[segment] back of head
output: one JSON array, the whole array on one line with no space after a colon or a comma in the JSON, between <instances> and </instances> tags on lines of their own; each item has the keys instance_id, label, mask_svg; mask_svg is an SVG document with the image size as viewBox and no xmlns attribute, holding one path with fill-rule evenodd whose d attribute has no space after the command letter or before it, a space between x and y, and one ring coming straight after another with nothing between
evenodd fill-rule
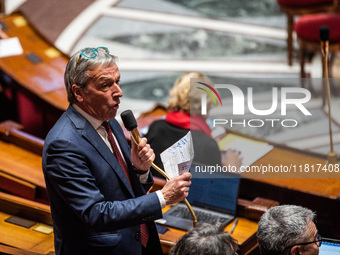
<instances>
[{"instance_id":1,"label":"back of head","mask_svg":"<svg viewBox=\"0 0 340 255\"><path fill-rule=\"evenodd\" d=\"M237 244L235 240L230 236L228 232L224 232L224 226L220 225L221 224L216 225L204 223L190 230L183 236L179 239L174 247L170 251L169 255L234 255L237 249Z\"/></svg>"},{"instance_id":2,"label":"back of head","mask_svg":"<svg viewBox=\"0 0 340 255\"><path fill-rule=\"evenodd\" d=\"M72 89L72 85L76 84L78 87L86 89L88 80L89 78L86 71L95 69L100 66L106 67L116 63L117 57L113 55L111 55L108 49L104 47L100 47L96 48L85 48L80 50L73 55L71 57L67 65L65 70L64 79L68 100L71 104L76 102Z\"/></svg>"},{"instance_id":3,"label":"back of head","mask_svg":"<svg viewBox=\"0 0 340 255\"><path fill-rule=\"evenodd\" d=\"M263 214L258 224L258 229L257 233L258 241L261 252L262 255L273 255L288 254L289 250L285 248L289 246L304 241L306 230L309 223L311 221L315 218L315 214L310 210L301 206L289 205L284 205L271 208Z\"/></svg>"},{"instance_id":4,"label":"back of head","mask_svg":"<svg viewBox=\"0 0 340 255\"><path fill-rule=\"evenodd\" d=\"M168 110L172 111L177 110L183 111L189 114L199 114L200 112L201 103L200 94L199 90L190 90L190 80L193 78L200 79L200 81L207 83L213 87L213 83L209 77L199 72L192 72L183 75L176 80L170 92L170 96L168 102ZM210 98L208 98L209 102L210 104Z\"/></svg>"}]
</instances>

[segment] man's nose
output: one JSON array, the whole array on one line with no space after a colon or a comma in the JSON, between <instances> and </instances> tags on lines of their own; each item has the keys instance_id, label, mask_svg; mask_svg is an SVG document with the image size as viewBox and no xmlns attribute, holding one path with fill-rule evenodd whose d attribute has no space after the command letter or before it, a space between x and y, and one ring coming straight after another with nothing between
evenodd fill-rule
<instances>
[{"instance_id":1,"label":"man's nose","mask_svg":"<svg viewBox=\"0 0 340 255\"><path fill-rule=\"evenodd\" d=\"M114 86L112 86L113 91L115 96L117 96L122 97L123 95L123 93L119 85L120 84L115 83Z\"/></svg>"}]
</instances>

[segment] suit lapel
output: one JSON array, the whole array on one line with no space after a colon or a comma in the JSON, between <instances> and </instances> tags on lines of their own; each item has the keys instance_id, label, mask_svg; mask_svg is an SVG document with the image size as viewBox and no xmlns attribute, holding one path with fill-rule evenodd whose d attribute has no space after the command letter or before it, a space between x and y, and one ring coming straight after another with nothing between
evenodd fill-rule
<instances>
[{"instance_id":1,"label":"suit lapel","mask_svg":"<svg viewBox=\"0 0 340 255\"><path fill-rule=\"evenodd\" d=\"M130 175L130 180L134 190L135 195L137 196L145 194L145 192L141 185L140 186L140 181L136 174L134 173L132 164L130 158L131 160L131 149L126 140L126 138L122 129L119 123L114 119L109 122L111 125L112 130L115 136L116 137L120 147L123 155L126 161Z\"/></svg>"},{"instance_id":2,"label":"suit lapel","mask_svg":"<svg viewBox=\"0 0 340 255\"><path fill-rule=\"evenodd\" d=\"M128 166L129 169L131 164L132 167L130 160L131 156L130 147L129 147L123 132L119 124L116 120L111 120L110 123L112 128L112 132L113 132L118 142L124 157Z\"/></svg>"},{"instance_id":3,"label":"suit lapel","mask_svg":"<svg viewBox=\"0 0 340 255\"><path fill-rule=\"evenodd\" d=\"M68 115L75 125L77 129L83 130L80 132L84 138L91 144L106 161L121 180L124 184L132 197L135 197L134 193L130 184L123 170L114 155L104 142L100 136L90 123L84 118L75 110L71 106L67 111L72 113Z\"/></svg>"}]
</instances>

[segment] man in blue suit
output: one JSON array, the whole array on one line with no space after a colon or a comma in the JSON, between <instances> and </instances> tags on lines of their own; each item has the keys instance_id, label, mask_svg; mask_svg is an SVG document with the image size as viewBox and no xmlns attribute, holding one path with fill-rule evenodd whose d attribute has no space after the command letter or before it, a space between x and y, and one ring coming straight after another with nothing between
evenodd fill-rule
<instances>
[{"instance_id":1,"label":"man in blue suit","mask_svg":"<svg viewBox=\"0 0 340 255\"><path fill-rule=\"evenodd\" d=\"M65 84L70 105L67 110L60 118L45 139L42 164L51 207L54 228L55 242L55 250L57 255L116 254L163 254L155 226L154 220L162 217L162 208L166 205L182 201L188 194L191 176L189 173L173 178L159 191L147 195L145 191L151 187L153 180L149 168L155 156L146 139L142 139L138 146L132 143L132 148L129 147L119 123L114 119L119 107L120 99L123 95L119 85L120 75L114 56L109 54L108 49L104 47L83 49L72 56L66 68L65 75Z\"/></svg>"}]
</instances>

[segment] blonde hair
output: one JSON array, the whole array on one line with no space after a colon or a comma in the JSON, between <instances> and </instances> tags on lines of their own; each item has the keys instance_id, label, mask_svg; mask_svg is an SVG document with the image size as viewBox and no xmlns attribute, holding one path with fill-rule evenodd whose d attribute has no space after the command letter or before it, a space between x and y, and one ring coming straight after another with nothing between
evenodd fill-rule
<instances>
[{"instance_id":1,"label":"blonde hair","mask_svg":"<svg viewBox=\"0 0 340 255\"><path fill-rule=\"evenodd\" d=\"M201 82L207 83L212 86L214 85L210 78L202 73L198 72L191 72L186 74L185 74L178 78L175 82L172 89L171 89L169 94L170 96L168 102L168 110L172 111L177 110L183 111L189 114L199 114L201 107L201 91L197 89L190 90L190 78L202 78ZM212 99L211 101L209 96L207 104L209 109L212 103Z\"/></svg>"}]
</instances>

